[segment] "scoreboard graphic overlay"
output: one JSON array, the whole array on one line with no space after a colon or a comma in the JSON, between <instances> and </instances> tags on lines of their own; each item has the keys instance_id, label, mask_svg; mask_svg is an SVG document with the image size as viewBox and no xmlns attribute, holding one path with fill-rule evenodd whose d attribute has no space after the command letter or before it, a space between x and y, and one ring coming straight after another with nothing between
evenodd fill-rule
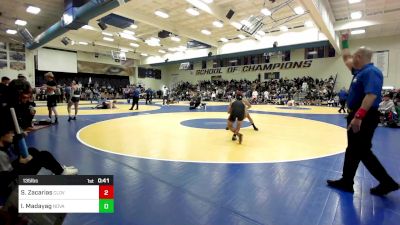
<instances>
[{"instance_id":1,"label":"scoreboard graphic overlay","mask_svg":"<svg viewBox=\"0 0 400 225\"><path fill-rule=\"evenodd\" d=\"M88 175L66 176L44 175L25 175L19 177L19 199L18 207L20 213L114 213L114 196L113 175Z\"/></svg>"}]
</instances>

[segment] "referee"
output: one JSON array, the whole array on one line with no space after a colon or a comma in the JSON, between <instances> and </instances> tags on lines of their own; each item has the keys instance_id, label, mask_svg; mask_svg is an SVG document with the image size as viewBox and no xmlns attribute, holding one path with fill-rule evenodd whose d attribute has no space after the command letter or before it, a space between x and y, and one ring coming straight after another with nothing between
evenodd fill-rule
<instances>
[{"instance_id":1,"label":"referee","mask_svg":"<svg viewBox=\"0 0 400 225\"><path fill-rule=\"evenodd\" d=\"M349 112L347 119L348 129L347 133L348 143L345 154L343 169L342 178L338 180L327 180L328 185L334 188L349 192L353 192L354 177L356 173L360 160L372 175L381 183L377 186L369 190L374 195L382 196L399 189L399 186L388 173L371 150L373 135L379 121L379 116L378 107L381 100L381 94L383 82L383 76L381 71L371 63L372 53L370 49L363 47L359 48L352 56L348 49L347 35L344 35L342 44L343 46L343 58L346 65L352 72L353 77L349 91L347 101Z\"/></svg>"}]
</instances>

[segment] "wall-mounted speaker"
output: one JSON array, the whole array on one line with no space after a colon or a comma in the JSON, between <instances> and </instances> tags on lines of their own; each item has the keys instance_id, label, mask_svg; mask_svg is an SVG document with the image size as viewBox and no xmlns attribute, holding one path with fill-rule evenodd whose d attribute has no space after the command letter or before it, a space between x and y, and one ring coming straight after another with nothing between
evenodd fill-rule
<instances>
[{"instance_id":1,"label":"wall-mounted speaker","mask_svg":"<svg viewBox=\"0 0 400 225\"><path fill-rule=\"evenodd\" d=\"M71 39L67 38L69 37L65 37L64 38L63 37L61 41L66 47L69 43L70 44Z\"/></svg>"},{"instance_id":2,"label":"wall-mounted speaker","mask_svg":"<svg viewBox=\"0 0 400 225\"><path fill-rule=\"evenodd\" d=\"M231 9L230 9L226 15L227 18L230 19L232 18L235 12Z\"/></svg>"},{"instance_id":3,"label":"wall-mounted speaker","mask_svg":"<svg viewBox=\"0 0 400 225\"><path fill-rule=\"evenodd\" d=\"M107 25L102 21L101 20L98 24L98 25L101 29L102 30L106 30L107 29Z\"/></svg>"}]
</instances>

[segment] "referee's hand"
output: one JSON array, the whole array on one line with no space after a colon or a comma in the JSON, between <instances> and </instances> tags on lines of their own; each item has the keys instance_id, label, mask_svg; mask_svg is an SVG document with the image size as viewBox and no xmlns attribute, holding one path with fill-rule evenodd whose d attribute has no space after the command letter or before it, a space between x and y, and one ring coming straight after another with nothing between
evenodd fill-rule
<instances>
[{"instance_id":1,"label":"referee's hand","mask_svg":"<svg viewBox=\"0 0 400 225\"><path fill-rule=\"evenodd\" d=\"M348 130L352 129L353 133L358 133L360 130L361 124L362 122L363 121L357 118L353 118L348 127Z\"/></svg>"}]
</instances>

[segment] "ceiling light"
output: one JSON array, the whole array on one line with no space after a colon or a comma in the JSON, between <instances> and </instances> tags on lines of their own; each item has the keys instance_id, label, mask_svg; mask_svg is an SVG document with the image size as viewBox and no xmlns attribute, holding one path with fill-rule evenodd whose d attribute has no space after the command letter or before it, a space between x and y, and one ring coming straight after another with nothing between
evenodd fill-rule
<instances>
[{"instance_id":1,"label":"ceiling light","mask_svg":"<svg viewBox=\"0 0 400 225\"><path fill-rule=\"evenodd\" d=\"M272 14L270 10L266 8L262 8L264 9L261 9L261 13L265 15L266 16L270 16Z\"/></svg>"},{"instance_id":2,"label":"ceiling light","mask_svg":"<svg viewBox=\"0 0 400 225\"><path fill-rule=\"evenodd\" d=\"M88 45L88 43L86 42L77 42L81 45Z\"/></svg>"},{"instance_id":3,"label":"ceiling light","mask_svg":"<svg viewBox=\"0 0 400 225\"><path fill-rule=\"evenodd\" d=\"M172 36L170 39L173 41L178 42L182 40L180 38L176 36Z\"/></svg>"},{"instance_id":4,"label":"ceiling light","mask_svg":"<svg viewBox=\"0 0 400 225\"><path fill-rule=\"evenodd\" d=\"M102 32L103 35L107 36L111 36L112 38L113 34L106 32Z\"/></svg>"},{"instance_id":5,"label":"ceiling light","mask_svg":"<svg viewBox=\"0 0 400 225\"><path fill-rule=\"evenodd\" d=\"M260 30L256 32L258 33L257 34L261 36L265 36L266 34L264 31Z\"/></svg>"},{"instance_id":6,"label":"ceiling light","mask_svg":"<svg viewBox=\"0 0 400 225\"><path fill-rule=\"evenodd\" d=\"M237 22L232 22L231 25L235 27L237 29L241 29L242 26L243 25Z\"/></svg>"},{"instance_id":7,"label":"ceiling light","mask_svg":"<svg viewBox=\"0 0 400 225\"><path fill-rule=\"evenodd\" d=\"M112 42L115 40L113 38L105 37L103 37L103 40Z\"/></svg>"},{"instance_id":8,"label":"ceiling light","mask_svg":"<svg viewBox=\"0 0 400 225\"><path fill-rule=\"evenodd\" d=\"M280 30L284 32L288 31L288 27L286 26L282 26L281 25Z\"/></svg>"},{"instance_id":9,"label":"ceiling light","mask_svg":"<svg viewBox=\"0 0 400 225\"><path fill-rule=\"evenodd\" d=\"M135 40L133 41L139 40L137 38L132 35L121 32L118 34L123 38L130 40Z\"/></svg>"},{"instance_id":10,"label":"ceiling light","mask_svg":"<svg viewBox=\"0 0 400 225\"><path fill-rule=\"evenodd\" d=\"M127 49L120 49L120 51L126 53L130 51Z\"/></svg>"},{"instance_id":11,"label":"ceiling light","mask_svg":"<svg viewBox=\"0 0 400 225\"><path fill-rule=\"evenodd\" d=\"M211 35L211 32L209 31L210 30L205 29L201 30L202 33L206 35Z\"/></svg>"},{"instance_id":12,"label":"ceiling light","mask_svg":"<svg viewBox=\"0 0 400 225\"><path fill-rule=\"evenodd\" d=\"M12 29L8 29L7 28L6 33L14 35L18 32L17 31Z\"/></svg>"},{"instance_id":13,"label":"ceiling light","mask_svg":"<svg viewBox=\"0 0 400 225\"><path fill-rule=\"evenodd\" d=\"M251 23L247 20L241 20L241 24L246 26L249 27L251 26Z\"/></svg>"},{"instance_id":14,"label":"ceiling light","mask_svg":"<svg viewBox=\"0 0 400 225\"><path fill-rule=\"evenodd\" d=\"M304 23L305 27L309 27L309 28L314 26L313 22L310 20L306 21L305 20L305 25Z\"/></svg>"},{"instance_id":15,"label":"ceiling light","mask_svg":"<svg viewBox=\"0 0 400 225\"><path fill-rule=\"evenodd\" d=\"M365 29L357 29L359 30L355 30L351 31L351 33L352 35L363 34L366 32Z\"/></svg>"},{"instance_id":16,"label":"ceiling light","mask_svg":"<svg viewBox=\"0 0 400 225\"><path fill-rule=\"evenodd\" d=\"M212 3L214 1L212 0L201 0L204 2L208 4Z\"/></svg>"},{"instance_id":17,"label":"ceiling light","mask_svg":"<svg viewBox=\"0 0 400 225\"><path fill-rule=\"evenodd\" d=\"M71 43L71 45L75 45L76 43L76 42L72 40Z\"/></svg>"},{"instance_id":18,"label":"ceiling light","mask_svg":"<svg viewBox=\"0 0 400 225\"><path fill-rule=\"evenodd\" d=\"M213 12L209 6L209 5L204 2L205 1L199 0L185 0L189 3L198 9L199 9L208 13L212 14Z\"/></svg>"},{"instance_id":19,"label":"ceiling light","mask_svg":"<svg viewBox=\"0 0 400 225\"><path fill-rule=\"evenodd\" d=\"M167 52L163 50L159 50L158 52L164 54Z\"/></svg>"},{"instance_id":20,"label":"ceiling light","mask_svg":"<svg viewBox=\"0 0 400 225\"><path fill-rule=\"evenodd\" d=\"M169 15L164 11L160 9L158 10L157 10L153 13L156 13L154 14L160 17L166 19L164 18L169 18Z\"/></svg>"},{"instance_id":21,"label":"ceiling light","mask_svg":"<svg viewBox=\"0 0 400 225\"><path fill-rule=\"evenodd\" d=\"M149 45L150 46L160 46L160 39L152 37L149 39L145 40L145 43Z\"/></svg>"},{"instance_id":22,"label":"ceiling light","mask_svg":"<svg viewBox=\"0 0 400 225\"><path fill-rule=\"evenodd\" d=\"M26 21L17 19L15 22L15 24L20 26L24 26L28 23Z\"/></svg>"},{"instance_id":23,"label":"ceiling light","mask_svg":"<svg viewBox=\"0 0 400 225\"><path fill-rule=\"evenodd\" d=\"M148 54L144 53L139 54L142 56L148 56Z\"/></svg>"},{"instance_id":24,"label":"ceiling light","mask_svg":"<svg viewBox=\"0 0 400 225\"><path fill-rule=\"evenodd\" d=\"M168 48L168 51L174 52L177 51L177 48L173 47L175 48Z\"/></svg>"},{"instance_id":25,"label":"ceiling light","mask_svg":"<svg viewBox=\"0 0 400 225\"><path fill-rule=\"evenodd\" d=\"M254 36L257 40L261 40L262 39L261 35L257 34L254 35Z\"/></svg>"},{"instance_id":26,"label":"ceiling light","mask_svg":"<svg viewBox=\"0 0 400 225\"><path fill-rule=\"evenodd\" d=\"M135 32L128 30L123 30L123 34L124 33L131 35L135 35Z\"/></svg>"},{"instance_id":27,"label":"ceiling light","mask_svg":"<svg viewBox=\"0 0 400 225\"><path fill-rule=\"evenodd\" d=\"M63 20L64 25L68 25L72 23L74 19L73 17L74 16L67 13L64 13L62 17L62 22Z\"/></svg>"},{"instance_id":28,"label":"ceiling light","mask_svg":"<svg viewBox=\"0 0 400 225\"><path fill-rule=\"evenodd\" d=\"M241 39L245 39L246 38L243 34L239 34L238 37Z\"/></svg>"},{"instance_id":29,"label":"ceiling light","mask_svg":"<svg viewBox=\"0 0 400 225\"><path fill-rule=\"evenodd\" d=\"M186 12L192 15L193 16L197 16L201 13L197 10L197 8L192 7L187 9L186 8Z\"/></svg>"},{"instance_id":30,"label":"ceiling light","mask_svg":"<svg viewBox=\"0 0 400 225\"><path fill-rule=\"evenodd\" d=\"M136 29L137 29L138 26L134 24L133 24L129 26L131 27L129 28Z\"/></svg>"},{"instance_id":31,"label":"ceiling light","mask_svg":"<svg viewBox=\"0 0 400 225\"><path fill-rule=\"evenodd\" d=\"M40 8L32 6L28 6L30 7L27 7L26 11L29 13L33 14L37 14L42 10Z\"/></svg>"},{"instance_id":32,"label":"ceiling light","mask_svg":"<svg viewBox=\"0 0 400 225\"><path fill-rule=\"evenodd\" d=\"M96 30L91 26L89 25L85 25L80 28L82 28L88 30Z\"/></svg>"},{"instance_id":33,"label":"ceiling light","mask_svg":"<svg viewBox=\"0 0 400 225\"><path fill-rule=\"evenodd\" d=\"M130 43L130 46L135 47L139 47L139 44L134 43Z\"/></svg>"},{"instance_id":34,"label":"ceiling light","mask_svg":"<svg viewBox=\"0 0 400 225\"><path fill-rule=\"evenodd\" d=\"M226 38L221 38L220 40L223 42L228 42L228 39Z\"/></svg>"},{"instance_id":35,"label":"ceiling light","mask_svg":"<svg viewBox=\"0 0 400 225\"><path fill-rule=\"evenodd\" d=\"M352 12L351 15L351 19L360 19L362 16L362 12L360 11L355 11L357 12Z\"/></svg>"},{"instance_id":36,"label":"ceiling light","mask_svg":"<svg viewBox=\"0 0 400 225\"><path fill-rule=\"evenodd\" d=\"M179 46L178 48L177 46L177 51L183 51L187 50L187 47L185 46Z\"/></svg>"},{"instance_id":37,"label":"ceiling light","mask_svg":"<svg viewBox=\"0 0 400 225\"><path fill-rule=\"evenodd\" d=\"M215 27L222 28L223 27L223 23L220 21L217 20L213 22L213 24Z\"/></svg>"},{"instance_id":38,"label":"ceiling light","mask_svg":"<svg viewBox=\"0 0 400 225\"><path fill-rule=\"evenodd\" d=\"M303 7L299 6L295 8L294 9L294 10L297 15L301 15L305 13L305 11Z\"/></svg>"},{"instance_id":39,"label":"ceiling light","mask_svg":"<svg viewBox=\"0 0 400 225\"><path fill-rule=\"evenodd\" d=\"M348 0L349 4L352 4L361 2L361 0Z\"/></svg>"}]
</instances>

